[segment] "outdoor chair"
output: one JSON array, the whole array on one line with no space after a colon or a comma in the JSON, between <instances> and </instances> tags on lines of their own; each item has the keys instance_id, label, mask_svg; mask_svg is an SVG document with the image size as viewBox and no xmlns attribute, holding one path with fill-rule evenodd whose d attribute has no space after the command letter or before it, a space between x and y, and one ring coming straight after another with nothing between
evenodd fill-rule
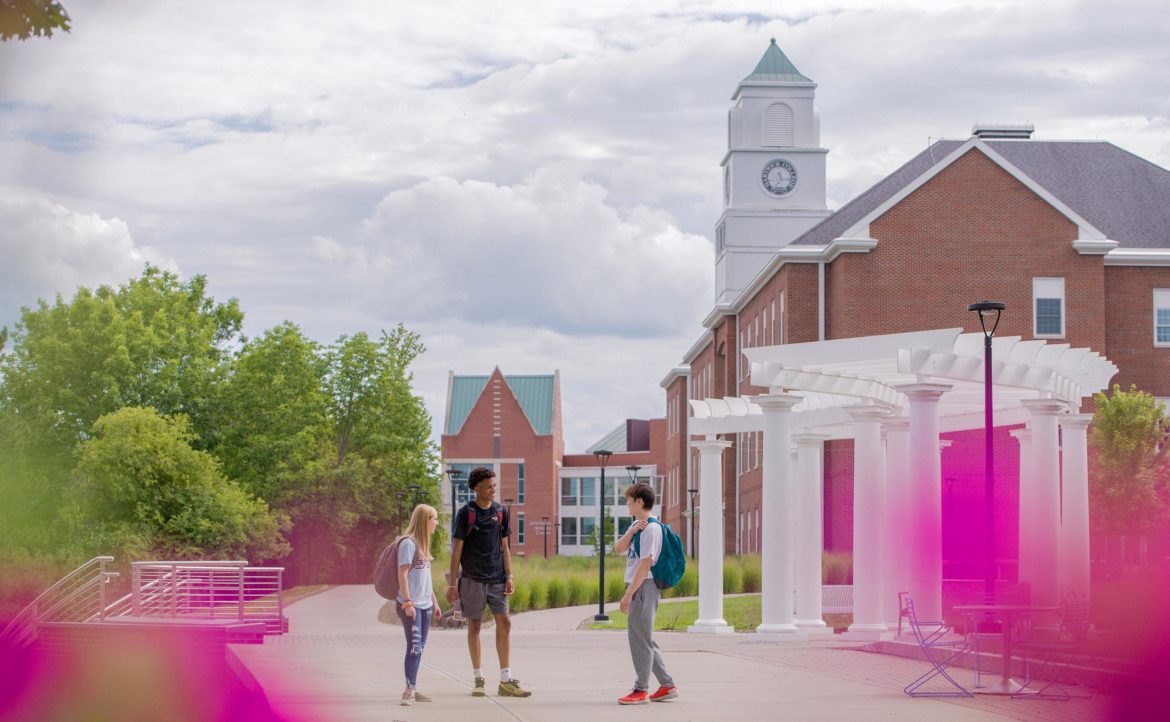
<instances>
[{"instance_id":1,"label":"outdoor chair","mask_svg":"<svg viewBox=\"0 0 1170 722\"><path fill-rule=\"evenodd\" d=\"M902 594L900 598L904 601L907 620L916 640L926 659L931 665L931 669L905 687L904 692L911 697L973 697L972 693L965 688L948 673L947 669L960 661L973 650L963 638L953 638L951 626L941 621L922 621L917 618L913 600L910 596ZM922 689L925 684L936 677L941 676L955 688L937 691L926 691Z\"/></svg>"},{"instance_id":2,"label":"outdoor chair","mask_svg":"<svg viewBox=\"0 0 1170 722\"><path fill-rule=\"evenodd\" d=\"M1087 687L1076 678L1071 669L1073 663L1082 649L1091 627L1090 603L1071 596L1065 599L1061 606L1059 630L1054 638L1046 640L1034 633L1016 645L1025 661L1025 685L1012 697L1022 699L1043 699L1065 701L1073 697L1086 698L1091 695ZM1071 689L1079 690L1077 694L1070 694Z\"/></svg>"}]
</instances>

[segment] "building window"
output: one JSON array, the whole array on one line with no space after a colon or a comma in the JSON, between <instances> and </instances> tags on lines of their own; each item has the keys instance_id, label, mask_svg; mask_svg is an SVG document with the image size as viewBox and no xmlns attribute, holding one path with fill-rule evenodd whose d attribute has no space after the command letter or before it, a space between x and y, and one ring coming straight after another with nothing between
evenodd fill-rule
<instances>
[{"instance_id":1,"label":"building window","mask_svg":"<svg viewBox=\"0 0 1170 722\"><path fill-rule=\"evenodd\" d=\"M725 235L725 228L724 224L719 224L716 229L716 249L717 255L723 252L726 246Z\"/></svg>"},{"instance_id":2,"label":"building window","mask_svg":"<svg viewBox=\"0 0 1170 722\"><path fill-rule=\"evenodd\" d=\"M517 542L521 545L525 543L525 516L524 512L519 512L517 515Z\"/></svg>"},{"instance_id":3,"label":"building window","mask_svg":"<svg viewBox=\"0 0 1170 722\"><path fill-rule=\"evenodd\" d=\"M1156 346L1163 347L1170 347L1170 289L1154 289L1153 293L1154 317L1154 341Z\"/></svg>"},{"instance_id":4,"label":"building window","mask_svg":"<svg viewBox=\"0 0 1170 722\"><path fill-rule=\"evenodd\" d=\"M585 477L580 480L580 487L581 497L580 504L584 506L594 505L598 502L597 491L597 479L593 477Z\"/></svg>"},{"instance_id":5,"label":"building window","mask_svg":"<svg viewBox=\"0 0 1170 722\"><path fill-rule=\"evenodd\" d=\"M462 472L461 478L455 483L455 500L456 506L463 506L474 498L474 494L468 487L467 481L471 471L474 469L485 465L483 464L451 463L446 466L451 469L455 469Z\"/></svg>"},{"instance_id":6,"label":"building window","mask_svg":"<svg viewBox=\"0 0 1170 722\"><path fill-rule=\"evenodd\" d=\"M593 534L596 528L596 520L591 517L582 517L580 520L580 535L579 544L587 544L591 534Z\"/></svg>"},{"instance_id":7,"label":"building window","mask_svg":"<svg viewBox=\"0 0 1170 722\"><path fill-rule=\"evenodd\" d=\"M561 479L561 502L562 506L577 506L578 481L577 478L567 477Z\"/></svg>"},{"instance_id":8,"label":"building window","mask_svg":"<svg viewBox=\"0 0 1170 722\"><path fill-rule=\"evenodd\" d=\"M521 462L518 469L518 488L517 503L521 504L525 503L525 465Z\"/></svg>"},{"instance_id":9,"label":"building window","mask_svg":"<svg viewBox=\"0 0 1170 722\"><path fill-rule=\"evenodd\" d=\"M783 103L774 103L765 110L763 128L762 146L771 146L789 147L793 146L793 108Z\"/></svg>"},{"instance_id":10,"label":"building window","mask_svg":"<svg viewBox=\"0 0 1170 722\"><path fill-rule=\"evenodd\" d=\"M616 532L618 537L623 536L628 530L632 523L633 519L632 517L617 517L617 528Z\"/></svg>"},{"instance_id":11,"label":"building window","mask_svg":"<svg viewBox=\"0 0 1170 722\"><path fill-rule=\"evenodd\" d=\"M1065 283L1064 278L1033 278L1034 315L1034 337L1063 338L1065 334L1064 322L1065 290Z\"/></svg>"},{"instance_id":12,"label":"building window","mask_svg":"<svg viewBox=\"0 0 1170 722\"><path fill-rule=\"evenodd\" d=\"M779 298L779 310L778 333L776 340L778 344L785 344L785 292L781 291Z\"/></svg>"},{"instance_id":13,"label":"building window","mask_svg":"<svg viewBox=\"0 0 1170 722\"><path fill-rule=\"evenodd\" d=\"M578 520L574 517L564 517L561 523L561 545L567 545L572 546L577 544L577 526Z\"/></svg>"}]
</instances>

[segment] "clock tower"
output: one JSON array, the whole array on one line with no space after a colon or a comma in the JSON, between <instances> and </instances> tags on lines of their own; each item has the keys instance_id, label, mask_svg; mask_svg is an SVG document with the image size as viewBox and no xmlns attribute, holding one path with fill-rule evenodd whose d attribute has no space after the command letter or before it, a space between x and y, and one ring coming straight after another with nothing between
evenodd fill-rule
<instances>
[{"instance_id":1,"label":"clock tower","mask_svg":"<svg viewBox=\"0 0 1170 722\"><path fill-rule=\"evenodd\" d=\"M826 206L826 149L820 147L819 119L814 108L815 83L800 73L773 39L754 71L741 81L731 99L728 121L728 150L722 161L724 210L716 227L716 305L731 304L778 251L831 213Z\"/></svg>"}]
</instances>

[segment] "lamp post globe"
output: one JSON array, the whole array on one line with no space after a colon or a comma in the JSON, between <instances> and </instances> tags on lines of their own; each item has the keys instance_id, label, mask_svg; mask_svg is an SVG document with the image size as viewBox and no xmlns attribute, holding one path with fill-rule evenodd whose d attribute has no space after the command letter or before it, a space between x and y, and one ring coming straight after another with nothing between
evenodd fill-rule
<instances>
[{"instance_id":1,"label":"lamp post globe","mask_svg":"<svg viewBox=\"0 0 1170 722\"><path fill-rule=\"evenodd\" d=\"M985 445L985 533L984 566L985 595L988 603L995 602L995 585L996 575L994 542L995 538L994 499L993 399L992 356L992 338L998 326L1002 313L1006 308L1006 304L998 301L983 300L967 306L967 310L978 314L980 325L984 335L984 357Z\"/></svg>"},{"instance_id":2,"label":"lamp post globe","mask_svg":"<svg viewBox=\"0 0 1170 722\"><path fill-rule=\"evenodd\" d=\"M605 483L605 468L613 452L606 450L596 450L595 456L600 472L600 483L598 488L599 524L597 535L599 542L599 609L594 618L594 622L610 622L609 618L604 611L604 606L606 594L605 583L605 545L603 541L604 533L605 507L604 493Z\"/></svg>"}]
</instances>

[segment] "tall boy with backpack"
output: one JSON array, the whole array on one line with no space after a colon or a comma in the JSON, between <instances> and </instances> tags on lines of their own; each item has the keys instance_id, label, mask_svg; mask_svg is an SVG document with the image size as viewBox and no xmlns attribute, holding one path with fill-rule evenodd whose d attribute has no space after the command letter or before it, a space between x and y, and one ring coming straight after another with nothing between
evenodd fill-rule
<instances>
[{"instance_id":1,"label":"tall boy with backpack","mask_svg":"<svg viewBox=\"0 0 1170 722\"><path fill-rule=\"evenodd\" d=\"M656 498L652 487L644 483L636 483L625 491L627 507L635 521L614 547L617 553L628 553L625 579L627 587L620 603L620 610L628 615L627 635L635 673L634 690L618 700L619 704L628 705L669 700L678 696L678 690L667 670L659 647L652 637L661 590L678 583L685 563L681 543L671 530L650 514ZM653 694L648 693L649 675L652 671L660 686Z\"/></svg>"}]
</instances>

